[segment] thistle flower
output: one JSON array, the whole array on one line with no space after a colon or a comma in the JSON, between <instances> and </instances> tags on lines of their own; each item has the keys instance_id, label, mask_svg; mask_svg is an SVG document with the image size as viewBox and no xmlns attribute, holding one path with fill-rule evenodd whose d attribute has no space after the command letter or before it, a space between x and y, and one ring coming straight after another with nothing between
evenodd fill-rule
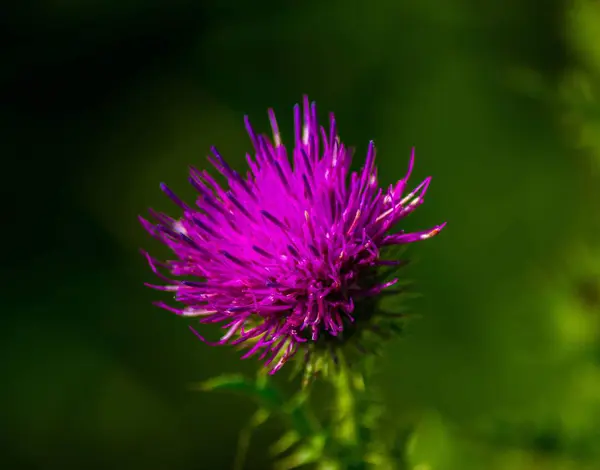
<instances>
[{"instance_id":1,"label":"thistle flower","mask_svg":"<svg viewBox=\"0 0 600 470\"><path fill-rule=\"evenodd\" d=\"M153 271L166 281L166 285L150 287L174 293L178 308L159 302L155 304L179 315L197 318L201 324L218 323L227 331L215 345L242 345L248 349L242 358L258 354L272 374L280 369L300 348L343 338L360 322L363 312L356 309L357 302L366 302L397 283L398 278L379 283L374 273L381 267L400 265L403 261L382 259L381 251L384 247L407 244L437 235L445 224L417 233L389 233L393 227L422 203L431 178L426 179L408 194L404 195L414 160L414 148L406 177L384 190L378 187L374 142L369 143L366 159L361 171L350 174L351 152L339 139L334 114L330 114L328 131L318 125L315 104L304 97L302 111L299 105L294 106L294 145L289 154L283 143L273 110L268 111L274 139L256 134L246 117L245 125L255 151L254 156L246 155L249 170L245 177L230 167L214 146L208 160L227 180L227 188L222 187L207 171L190 168L190 182L199 194L194 207L185 203L164 184L159 186L183 211L178 219L150 210L155 223L139 218L147 231L171 249L176 259L162 263L146 254ZM170 279L159 272L159 267L176 277L186 279ZM193 329L200 340L207 341Z\"/></svg>"}]
</instances>

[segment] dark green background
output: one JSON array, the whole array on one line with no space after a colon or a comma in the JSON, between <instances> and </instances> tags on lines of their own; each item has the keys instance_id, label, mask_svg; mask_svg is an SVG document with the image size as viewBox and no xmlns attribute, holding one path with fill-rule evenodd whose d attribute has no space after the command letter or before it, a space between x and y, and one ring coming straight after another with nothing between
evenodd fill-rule
<instances>
[{"instance_id":1,"label":"dark green background","mask_svg":"<svg viewBox=\"0 0 600 470\"><path fill-rule=\"evenodd\" d=\"M404 174L412 145L416 147L415 185L426 175L434 176L425 204L405 223L409 230L449 221L440 237L413 246L409 254L417 261L408 272L424 295L414 306L424 317L412 325L408 338L388 345L378 375L391 417L418 425L408 455L415 470L472 469L600 469L599 202L600 127L595 99L600 78L600 8L596 1L438 0L254 1L124 0L13 2L3 10L0 127L3 185L2 325L0 332L2 461L8 468L197 469L226 469L231 465L237 433L255 407L243 397L189 392L188 384L225 372L254 372L258 364L238 361L238 353L228 348L211 348L196 340L183 321L149 304L162 296L141 286L154 279L137 249L143 246L159 256L167 253L144 233L135 218L149 206L173 212L175 208L157 188L161 180L186 197L193 193L186 185L187 164L202 166L212 144L239 170L250 147L241 118L248 113L257 129L268 131L267 107L274 106L287 142L291 141L292 106L307 92L323 113L335 111L342 139L362 157L369 139L376 140L381 184L393 183ZM275 421L256 434L247 468L268 469L265 448L282 430Z\"/></svg>"}]
</instances>

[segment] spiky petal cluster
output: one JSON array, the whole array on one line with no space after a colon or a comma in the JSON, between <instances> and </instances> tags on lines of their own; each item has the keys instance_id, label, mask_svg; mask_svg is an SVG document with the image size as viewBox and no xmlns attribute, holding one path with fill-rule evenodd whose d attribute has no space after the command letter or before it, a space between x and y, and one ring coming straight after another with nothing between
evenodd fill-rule
<instances>
[{"instance_id":1,"label":"spiky petal cluster","mask_svg":"<svg viewBox=\"0 0 600 470\"><path fill-rule=\"evenodd\" d=\"M207 171L191 167L189 180L198 193L195 207L182 202L164 183L160 187L184 212L177 220L151 210L155 224L141 218L143 226L172 250L176 259L162 264L147 255L152 269L168 283L154 288L173 292L180 306L176 309L161 302L156 304L180 315L199 318L200 323L219 323L226 331L217 344L245 344L249 348L243 359L258 353L272 373L280 369L302 343L317 341L321 335L337 336L354 321L355 303L362 298L374 296L398 281L374 285L366 274L378 266L393 265L399 261L380 259L380 248L426 239L438 233L445 224L417 233L389 233L390 229L422 203L430 178L426 179L408 194L404 194L414 161L414 149L407 176L385 189L378 188L374 144L370 141L364 166L349 176L351 153L339 140L334 115L330 115L328 131L318 125L315 104L304 97L303 108L294 106L294 145L289 154L282 142L274 111L268 110L274 141L267 136L256 134L246 118L245 124L254 148L254 157L246 154L249 170L244 178L229 166L214 147L208 160L227 180L227 188L221 187ZM171 280L159 273L157 267L162 267L173 275L187 280Z\"/></svg>"}]
</instances>

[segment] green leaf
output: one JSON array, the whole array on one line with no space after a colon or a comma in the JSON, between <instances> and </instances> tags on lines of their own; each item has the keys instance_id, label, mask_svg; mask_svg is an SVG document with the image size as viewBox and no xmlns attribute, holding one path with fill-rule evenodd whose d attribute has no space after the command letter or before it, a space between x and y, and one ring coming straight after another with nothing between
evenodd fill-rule
<instances>
[{"instance_id":1,"label":"green leaf","mask_svg":"<svg viewBox=\"0 0 600 470\"><path fill-rule=\"evenodd\" d=\"M259 379L255 381L238 374L232 375L224 375L218 376L196 385L191 385L193 390L207 391L224 390L239 393L250 396L258 400L263 406L272 411L281 409L285 403L283 397L277 388L272 385L270 381Z\"/></svg>"},{"instance_id":2,"label":"green leaf","mask_svg":"<svg viewBox=\"0 0 600 470\"><path fill-rule=\"evenodd\" d=\"M223 389L243 392L253 388L253 385L250 385L248 380L240 374L232 374L230 375L221 375L207 380L198 384L194 384L190 387L194 390L209 391Z\"/></svg>"}]
</instances>

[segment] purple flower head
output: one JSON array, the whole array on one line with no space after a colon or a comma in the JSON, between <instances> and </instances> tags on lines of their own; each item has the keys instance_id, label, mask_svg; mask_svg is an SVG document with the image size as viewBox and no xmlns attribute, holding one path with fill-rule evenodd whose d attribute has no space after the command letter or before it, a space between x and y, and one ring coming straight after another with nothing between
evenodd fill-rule
<instances>
[{"instance_id":1,"label":"purple flower head","mask_svg":"<svg viewBox=\"0 0 600 470\"><path fill-rule=\"evenodd\" d=\"M140 217L143 227L172 250L175 259L162 263L146 255L154 272L167 282L164 286L149 286L174 293L178 307L171 307L160 301L158 305L179 315L197 318L200 323L219 323L226 332L216 344L242 345L247 348L243 358L258 354L272 374L278 370L304 345L311 345L323 340L340 338L360 320L361 310L355 308L357 302L367 301L398 282L397 277L382 283L373 275L379 267L399 265L401 261L381 259L383 247L405 244L429 238L437 234L445 224L417 233L390 233L390 229L422 203L430 177L406 194L406 185L413 166L414 149L406 176L386 189L378 187L374 144L370 141L364 165L360 171L350 174L351 152L339 140L334 115L330 115L328 130L318 125L315 104L304 97L303 107L294 106L294 146L288 149L284 147L273 110L268 111L274 139L256 134L246 118L245 125L254 149L254 156L246 154L249 170L244 177L230 167L214 146L207 160L227 179L227 187L222 187L207 171L191 168L189 181L199 194L195 206L186 204L163 183L160 188L183 210L177 219L152 211L154 224ZM171 279L158 272L159 268L181 279Z\"/></svg>"}]
</instances>

